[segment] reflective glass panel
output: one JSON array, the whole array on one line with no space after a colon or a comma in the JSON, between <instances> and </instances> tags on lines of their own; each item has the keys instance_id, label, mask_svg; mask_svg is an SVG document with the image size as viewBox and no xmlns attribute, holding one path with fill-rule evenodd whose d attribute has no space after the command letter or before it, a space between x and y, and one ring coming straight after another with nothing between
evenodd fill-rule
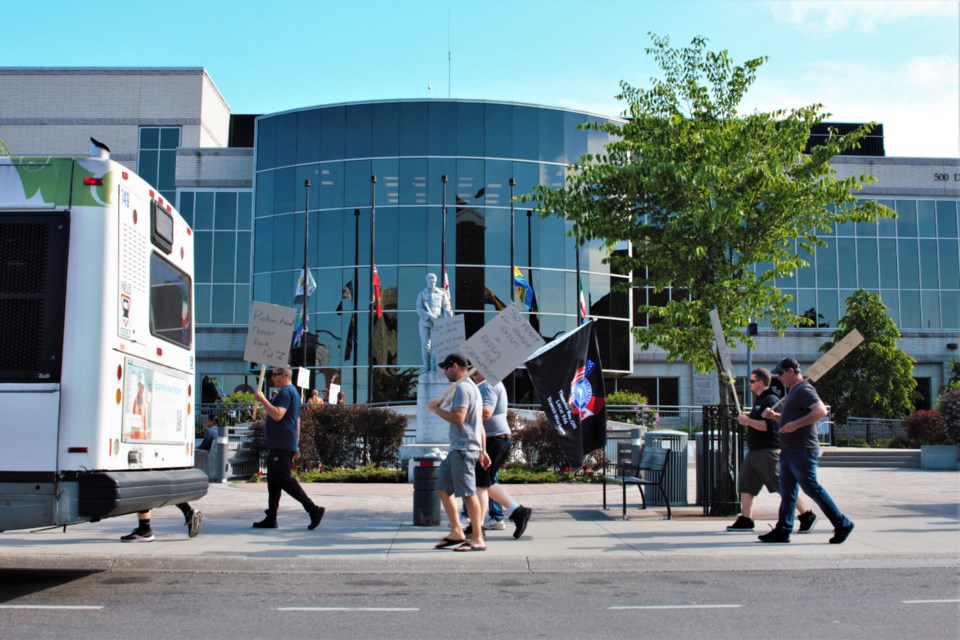
<instances>
[{"instance_id":1,"label":"reflective glass panel","mask_svg":"<svg viewBox=\"0 0 960 640\"><path fill-rule=\"evenodd\" d=\"M399 210L398 241L398 263L403 264L426 264L427 252L427 209L423 207L404 207Z\"/></svg>"},{"instance_id":2,"label":"reflective glass panel","mask_svg":"<svg viewBox=\"0 0 960 640\"><path fill-rule=\"evenodd\" d=\"M400 132L401 128L400 115L400 103L374 103L372 107L372 123L371 156L376 157L390 157L400 155Z\"/></svg>"},{"instance_id":3,"label":"reflective glass panel","mask_svg":"<svg viewBox=\"0 0 960 640\"><path fill-rule=\"evenodd\" d=\"M345 158L367 158L371 156L372 133L371 118L372 105L367 104L351 105L346 111Z\"/></svg>"},{"instance_id":4,"label":"reflective glass panel","mask_svg":"<svg viewBox=\"0 0 960 640\"><path fill-rule=\"evenodd\" d=\"M273 224L272 218L261 218L256 221L256 232L254 235L255 248L254 249L255 270L258 274L272 270Z\"/></svg>"},{"instance_id":5,"label":"reflective glass panel","mask_svg":"<svg viewBox=\"0 0 960 640\"><path fill-rule=\"evenodd\" d=\"M513 150L512 157L521 159L534 160L539 160L539 109L529 107L513 106Z\"/></svg>"},{"instance_id":6,"label":"reflective glass panel","mask_svg":"<svg viewBox=\"0 0 960 640\"><path fill-rule=\"evenodd\" d=\"M940 277L941 287L945 289L953 289L960 288L960 260L958 260L958 244L956 240L939 240Z\"/></svg>"},{"instance_id":7,"label":"reflective glass panel","mask_svg":"<svg viewBox=\"0 0 960 640\"><path fill-rule=\"evenodd\" d=\"M297 113L291 113L276 116L276 167L283 167L295 164L297 155Z\"/></svg>"},{"instance_id":8,"label":"reflective glass panel","mask_svg":"<svg viewBox=\"0 0 960 640\"><path fill-rule=\"evenodd\" d=\"M897 222L897 233L900 238L909 238L917 236L917 204L915 200L896 200Z\"/></svg>"},{"instance_id":9,"label":"reflective glass panel","mask_svg":"<svg viewBox=\"0 0 960 640\"><path fill-rule=\"evenodd\" d=\"M953 329L960 328L960 291L941 291L941 298L942 329Z\"/></svg>"},{"instance_id":10,"label":"reflective glass panel","mask_svg":"<svg viewBox=\"0 0 960 640\"><path fill-rule=\"evenodd\" d=\"M907 289L920 288L919 271L919 261L917 240L912 240L899 240L898 243L900 279L900 287Z\"/></svg>"},{"instance_id":11,"label":"reflective glass panel","mask_svg":"<svg viewBox=\"0 0 960 640\"><path fill-rule=\"evenodd\" d=\"M510 158L512 154L512 135L513 129L512 106L500 104L485 104L485 156L492 158Z\"/></svg>"},{"instance_id":12,"label":"reflective glass panel","mask_svg":"<svg viewBox=\"0 0 960 640\"><path fill-rule=\"evenodd\" d=\"M838 290L830 289L819 290L817 297L818 303L817 314L818 312L818 325L821 327L836 327L839 318L838 307Z\"/></svg>"},{"instance_id":13,"label":"reflective glass panel","mask_svg":"<svg viewBox=\"0 0 960 640\"><path fill-rule=\"evenodd\" d=\"M240 283L249 283L251 275L251 232L238 232L236 249L237 253L236 266L236 277L235 282Z\"/></svg>"},{"instance_id":14,"label":"reflective glass panel","mask_svg":"<svg viewBox=\"0 0 960 640\"><path fill-rule=\"evenodd\" d=\"M196 231L194 234L194 250L195 254L194 275L195 282L210 283L212 274L213 234L207 231Z\"/></svg>"},{"instance_id":15,"label":"reflective glass panel","mask_svg":"<svg viewBox=\"0 0 960 640\"><path fill-rule=\"evenodd\" d=\"M937 240L920 240L919 245L920 254L921 280L921 287L924 289L934 289L939 288L940 284L938 275L939 271L938 267L937 244Z\"/></svg>"},{"instance_id":16,"label":"reflective glass panel","mask_svg":"<svg viewBox=\"0 0 960 640\"><path fill-rule=\"evenodd\" d=\"M211 321L215 324L233 324L234 320L233 316L234 310L234 287L229 285L214 285L212 288L212 314Z\"/></svg>"},{"instance_id":17,"label":"reflective glass panel","mask_svg":"<svg viewBox=\"0 0 960 640\"><path fill-rule=\"evenodd\" d=\"M321 110L320 151L320 160L340 160L344 158L345 148L345 107L333 107Z\"/></svg>"},{"instance_id":18,"label":"reflective glass panel","mask_svg":"<svg viewBox=\"0 0 960 640\"><path fill-rule=\"evenodd\" d=\"M178 210L188 225L193 229L194 192L180 191L179 198Z\"/></svg>"},{"instance_id":19,"label":"reflective glass panel","mask_svg":"<svg viewBox=\"0 0 960 640\"><path fill-rule=\"evenodd\" d=\"M838 238L837 243L838 273L838 282L840 287L845 288L857 288L857 266L856 241L851 238Z\"/></svg>"},{"instance_id":20,"label":"reflective glass panel","mask_svg":"<svg viewBox=\"0 0 960 640\"><path fill-rule=\"evenodd\" d=\"M883 288L896 289L899 285L898 273L897 246L897 242L894 240L881 239L879 242L879 256L882 256L879 262L880 266L880 286Z\"/></svg>"},{"instance_id":21,"label":"reflective glass panel","mask_svg":"<svg viewBox=\"0 0 960 640\"><path fill-rule=\"evenodd\" d=\"M899 304L899 291L886 289L880 291L881 298L883 303L888 309L888 314L895 322L899 327L903 327L900 321Z\"/></svg>"},{"instance_id":22,"label":"reflective glass panel","mask_svg":"<svg viewBox=\"0 0 960 640\"><path fill-rule=\"evenodd\" d=\"M401 102L400 107L400 155L408 156L425 155L429 152L428 103L424 102Z\"/></svg>"},{"instance_id":23,"label":"reflective glass panel","mask_svg":"<svg viewBox=\"0 0 960 640\"><path fill-rule=\"evenodd\" d=\"M934 201L928 200L921 200L917 202L918 210L917 209L918 231L920 237L933 238L937 237L937 225L936 206Z\"/></svg>"},{"instance_id":24,"label":"reflective glass panel","mask_svg":"<svg viewBox=\"0 0 960 640\"><path fill-rule=\"evenodd\" d=\"M817 286L824 288L837 286L837 255L835 241L831 240L827 247L818 247L817 252Z\"/></svg>"},{"instance_id":25,"label":"reflective glass panel","mask_svg":"<svg viewBox=\"0 0 960 640\"><path fill-rule=\"evenodd\" d=\"M274 171L259 172L256 177L256 210L255 215L258 217L272 215L274 212L273 208L274 182Z\"/></svg>"},{"instance_id":26,"label":"reflective glass panel","mask_svg":"<svg viewBox=\"0 0 960 640\"><path fill-rule=\"evenodd\" d=\"M371 161L351 161L344 164L344 207L353 208L369 209L371 201Z\"/></svg>"},{"instance_id":27,"label":"reflective glass panel","mask_svg":"<svg viewBox=\"0 0 960 640\"><path fill-rule=\"evenodd\" d=\"M937 210L938 228L938 233L940 238L958 238L958 228L957 205L956 201L937 201L936 206Z\"/></svg>"},{"instance_id":28,"label":"reflective glass panel","mask_svg":"<svg viewBox=\"0 0 960 640\"><path fill-rule=\"evenodd\" d=\"M275 118L271 117L261 118L256 120L256 133L257 137L256 148L256 154L257 170L260 171L274 168L276 165L275 161L276 155L276 125Z\"/></svg>"},{"instance_id":29,"label":"reflective glass panel","mask_svg":"<svg viewBox=\"0 0 960 640\"><path fill-rule=\"evenodd\" d=\"M237 216L236 212L237 196L236 192L217 192L215 195L215 229L220 230L235 230L237 227Z\"/></svg>"},{"instance_id":30,"label":"reflective glass panel","mask_svg":"<svg viewBox=\"0 0 960 640\"><path fill-rule=\"evenodd\" d=\"M235 324L242 325L249 324L250 312L250 285L237 285L235 288L235 305L234 320Z\"/></svg>"},{"instance_id":31,"label":"reflective glass panel","mask_svg":"<svg viewBox=\"0 0 960 640\"><path fill-rule=\"evenodd\" d=\"M298 191L302 192L303 187L302 183L298 186L296 183L296 169L292 167L288 168L280 169L275 170L274 187L274 213L288 213L294 211Z\"/></svg>"},{"instance_id":32,"label":"reflective glass panel","mask_svg":"<svg viewBox=\"0 0 960 640\"><path fill-rule=\"evenodd\" d=\"M868 238L857 239L858 282L858 286L870 289L877 289L880 287L878 263L878 245L876 239Z\"/></svg>"},{"instance_id":33,"label":"reflective glass panel","mask_svg":"<svg viewBox=\"0 0 960 640\"><path fill-rule=\"evenodd\" d=\"M940 296L938 292L934 291L921 291L921 308L923 328L930 329L936 329L941 327L940 318Z\"/></svg>"},{"instance_id":34,"label":"reflective glass panel","mask_svg":"<svg viewBox=\"0 0 960 640\"><path fill-rule=\"evenodd\" d=\"M238 192L238 219L237 228L240 230L250 230L251 226L252 212L251 213L252 203L252 193L248 191Z\"/></svg>"},{"instance_id":35,"label":"reflective glass panel","mask_svg":"<svg viewBox=\"0 0 960 640\"><path fill-rule=\"evenodd\" d=\"M456 145L457 137L457 104L452 102L443 102L437 101L429 103L429 146L428 153L432 156L451 156L457 153Z\"/></svg>"},{"instance_id":36,"label":"reflective glass panel","mask_svg":"<svg viewBox=\"0 0 960 640\"><path fill-rule=\"evenodd\" d=\"M235 280L235 270L236 232L230 231L214 232L213 263L213 282L224 283L233 283Z\"/></svg>"},{"instance_id":37,"label":"reflective glass panel","mask_svg":"<svg viewBox=\"0 0 960 640\"><path fill-rule=\"evenodd\" d=\"M484 133L485 127L484 104L461 102L457 106L457 155L463 157L482 157L484 153Z\"/></svg>"},{"instance_id":38,"label":"reflective glass panel","mask_svg":"<svg viewBox=\"0 0 960 640\"><path fill-rule=\"evenodd\" d=\"M900 290L901 312L901 329L918 329L922 328L921 317L921 309L920 292L915 290Z\"/></svg>"},{"instance_id":39,"label":"reflective glass panel","mask_svg":"<svg viewBox=\"0 0 960 640\"><path fill-rule=\"evenodd\" d=\"M297 134L298 142L296 160L298 164L309 163L318 161L320 156L321 114L318 110L308 110L297 113Z\"/></svg>"},{"instance_id":40,"label":"reflective glass panel","mask_svg":"<svg viewBox=\"0 0 960 640\"><path fill-rule=\"evenodd\" d=\"M194 319L197 324L209 324L211 321L211 285L207 284L195 284L195 303L194 310L195 314Z\"/></svg>"},{"instance_id":41,"label":"reflective glass panel","mask_svg":"<svg viewBox=\"0 0 960 640\"><path fill-rule=\"evenodd\" d=\"M427 205L428 179L427 175L428 163L426 159L402 158L399 162L399 204L404 205Z\"/></svg>"}]
</instances>

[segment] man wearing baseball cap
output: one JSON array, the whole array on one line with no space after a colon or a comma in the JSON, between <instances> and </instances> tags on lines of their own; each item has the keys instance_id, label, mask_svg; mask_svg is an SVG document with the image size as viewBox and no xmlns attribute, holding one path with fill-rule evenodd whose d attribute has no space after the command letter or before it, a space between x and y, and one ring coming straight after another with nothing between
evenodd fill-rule
<instances>
[{"instance_id":1,"label":"man wearing baseball cap","mask_svg":"<svg viewBox=\"0 0 960 640\"><path fill-rule=\"evenodd\" d=\"M779 491L781 498L778 522L773 530L759 537L760 541L772 543L788 543L793 526L799 486L817 505L834 526L834 534L828 542L835 544L843 543L854 529L854 523L841 512L828 493L818 482L817 475L819 444L814 424L828 414L826 407L811 384L804 379L797 360L785 356L773 371L789 389L780 414L769 408L763 411L763 417L777 420L781 446Z\"/></svg>"}]
</instances>

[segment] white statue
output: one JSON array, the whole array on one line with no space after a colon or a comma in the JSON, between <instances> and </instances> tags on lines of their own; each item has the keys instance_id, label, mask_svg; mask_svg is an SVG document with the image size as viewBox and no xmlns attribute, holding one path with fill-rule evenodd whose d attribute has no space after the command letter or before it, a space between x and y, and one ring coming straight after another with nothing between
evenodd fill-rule
<instances>
[{"instance_id":1,"label":"white statue","mask_svg":"<svg viewBox=\"0 0 960 640\"><path fill-rule=\"evenodd\" d=\"M448 293L443 289L436 286L438 277L430 272L426 277L426 287L418 294L416 308L420 318L419 327L421 342L421 348L424 372L431 372L436 370L436 358L432 348L432 340L434 329L434 321L442 315L449 317L453 315Z\"/></svg>"}]
</instances>

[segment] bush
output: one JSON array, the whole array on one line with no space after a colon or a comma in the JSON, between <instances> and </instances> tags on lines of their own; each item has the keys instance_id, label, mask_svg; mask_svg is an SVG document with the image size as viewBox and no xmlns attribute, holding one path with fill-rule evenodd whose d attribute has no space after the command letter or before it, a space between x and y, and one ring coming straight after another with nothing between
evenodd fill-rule
<instances>
[{"instance_id":1,"label":"bush","mask_svg":"<svg viewBox=\"0 0 960 640\"><path fill-rule=\"evenodd\" d=\"M607 396L606 402L608 417L612 420L633 424L644 425L654 429L659 423L659 417L656 411L647 405L648 400L643 394L626 391L617 391ZM616 410L613 406L628 407L628 409Z\"/></svg>"},{"instance_id":2,"label":"bush","mask_svg":"<svg viewBox=\"0 0 960 640\"><path fill-rule=\"evenodd\" d=\"M322 483L407 483L407 472L375 465L364 465L353 469L339 468L312 468L295 474L301 482Z\"/></svg>"},{"instance_id":3,"label":"bush","mask_svg":"<svg viewBox=\"0 0 960 640\"><path fill-rule=\"evenodd\" d=\"M520 451L527 464L560 470L567 466L565 457L560 447L554 428L542 413L538 413L534 421L520 420L523 426L513 433L514 447Z\"/></svg>"},{"instance_id":4,"label":"bush","mask_svg":"<svg viewBox=\"0 0 960 640\"><path fill-rule=\"evenodd\" d=\"M911 443L915 446L926 444L944 444L948 439L942 423L940 415L936 410L919 410L914 412L902 421L901 425L906 432Z\"/></svg>"},{"instance_id":5,"label":"bush","mask_svg":"<svg viewBox=\"0 0 960 640\"><path fill-rule=\"evenodd\" d=\"M299 472L320 467L335 468L353 468L367 465L396 468L398 454L407 425L407 417L389 410L358 405L311 405L303 407L301 412L300 455L295 464ZM254 439L253 449L258 456L267 451L263 434L263 419L253 423Z\"/></svg>"},{"instance_id":6,"label":"bush","mask_svg":"<svg viewBox=\"0 0 960 640\"><path fill-rule=\"evenodd\" d=\"M960 389L954 389L942 395L939 400L937 409L940 414L942 427L945 433L946 440L955 444L960 444Z\"/></svg>"}]
</instances>

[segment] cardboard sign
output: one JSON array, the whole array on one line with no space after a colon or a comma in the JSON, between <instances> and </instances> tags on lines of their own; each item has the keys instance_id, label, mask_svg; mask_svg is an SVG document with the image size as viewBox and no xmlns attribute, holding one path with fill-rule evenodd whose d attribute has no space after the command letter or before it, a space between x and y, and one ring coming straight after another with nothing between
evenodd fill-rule
<instances>
[{"instance_id":1,"label":"cardboard sign","mask_svg":"<svg viewBox=\"0 0 960 640\"><path fill-rule=\"evenodd\" d=\"M491 385L495 385L517 368L521 366L530 355L545 344L544 340L522 316L515 305L509 305L458 349L462 353L469 359L474 368L480 371Z\"/></svg>"},{"instance_id":2,"label":"cardboard sign","mask_svg":"<svg viewBox=\"0 0 960 640\"><path fill-rule=\"evenodd\" d=\"M459 315L452 317L446 317L442 316L434 320L434 329L431 347L437 363L442 362L445 357L451 353L455 352L466 342L465 333L464 315Z\"/></svg>"},{"instance_id":3,"label":"cardboard sign","mask_svg":"<svg viewBox=\"0 0 960 640\"><path fill-rule=\"evenodd\" d=\"M244 353L245 360L263 365L278 366L288 366L296 310L290 308L254 301L251 310L251 318Z\"/></svg>"},{"instance_id":4,"label":"cardboard sign","mask_svg":"<svg viewBox=\"0 0 960 640\"><path fill-rule=\"evenodd\" d=\"M299 367L297 373L297 386L302 389L309 389L310 383L310 374L309 369L303 367Z\"/></svg>"},{"instance_id":5,"label":"cardboard sign","mask_svg":"<svg viewBox=\"0 0 960 640\"><path fill-rule=\"evenodd\" d=\"M856 329L854 329L845 336L826 353L807 369L805 376L808 380L814 381L820 378L864 340L863 335Z\"/></svg>"},{"instance_id":6,"label":"cardboard sign","mask_svg":"<svg viewBox=\"0 0 960 640\"><path fill-rule=\"evenodd\" d=\"M329 393L327 401L331 404L337 404L338 402L341 386L332 382L329 386Z\"/></svg>"},{"instance_id":7,"label":"cardboard sign","mask_svg":"<svg viewBox=\"0 0 960 640\"><path fill-rule=\"evenodd\" d=\"M713 308L709 313L719 356L727 378L727 382L731 389L738 414L743 413L733 380L733 376L732 365L729 351L717 309Z\"/></svg>"}]
</instances>

